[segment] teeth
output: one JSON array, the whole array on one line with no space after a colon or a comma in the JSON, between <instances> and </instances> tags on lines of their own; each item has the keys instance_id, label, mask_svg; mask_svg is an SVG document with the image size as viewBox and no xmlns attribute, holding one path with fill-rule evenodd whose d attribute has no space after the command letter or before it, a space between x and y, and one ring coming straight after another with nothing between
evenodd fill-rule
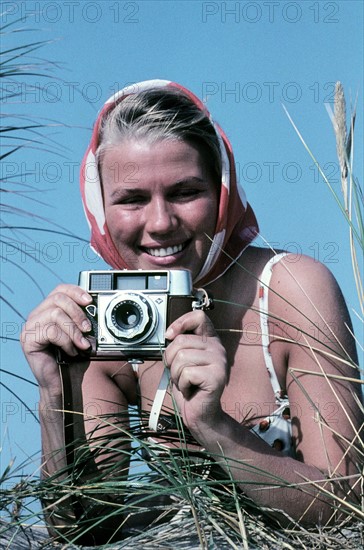
<instances>
[{"instance_id":1,"label":"teeth","mask_svg":"<svg viewBox=\"0 0 364 550\"><path fill-rule=\"evenodd\" d=\"M172 255L182 251L184 245L180 244L172 247L162 248L160 248L146 249L148 253L149 254L155 257L164 257Z\"/></svg>"}]
</instances>

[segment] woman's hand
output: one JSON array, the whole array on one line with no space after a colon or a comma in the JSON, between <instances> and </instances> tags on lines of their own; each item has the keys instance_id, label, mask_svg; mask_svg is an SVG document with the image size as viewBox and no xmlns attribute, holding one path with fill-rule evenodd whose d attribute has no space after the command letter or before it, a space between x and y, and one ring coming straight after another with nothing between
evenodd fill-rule
<instances>
[{"instance_id":1,"label":"woman's hand","mask_svg":"<svg viewBox=\"0 0 364 550\"><path fill-rule=\"evenodd\" d=\"M229 375L225 349L219 339L212 323L205 313L197 310L184 315L172 323L166 332L166 338L171 341L165 353L165 360L170 371L174 397L185 424L196 438L203 427L214 422L221 413L220 397L228 381Z\"/></svg>"},{"instance_id":2,"label":"woman's hand","mask_svg":"<svg viewBox=\"0 0 364 550\"><path fill-rule=\"evenodd\" d=\"M92 302L91 296L78 286L62 284L57 287L30 315L22 331L21 342L24 353L36 379L41 389L53 390L57 394L61 389L60 380L57 363L54 356L54 346L61 348L67 355L74 356L90 347L90 343L83 334L91 330L91 325L85 314L84 307Z\"/></svg>"}]
</instances>

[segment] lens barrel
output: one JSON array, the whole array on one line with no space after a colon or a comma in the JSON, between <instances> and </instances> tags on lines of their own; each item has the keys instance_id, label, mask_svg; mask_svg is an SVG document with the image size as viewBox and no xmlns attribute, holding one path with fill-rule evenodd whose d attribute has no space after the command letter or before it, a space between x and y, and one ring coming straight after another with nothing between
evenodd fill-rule
<instances>
[{"instance_id":1,"label":"lens barrel","mask_svg":"<svg viewBox=\"0 0 364 550\"><path fill-rule=\"evenodd\" d=\"M105 320L108 330L122 343L132 343L134 344L143 342L153 334L157 325L157 314L155 306L144 294L136 293L121 293L112 300L108 306L105 313Z\"/></svg>"}]
</instances>

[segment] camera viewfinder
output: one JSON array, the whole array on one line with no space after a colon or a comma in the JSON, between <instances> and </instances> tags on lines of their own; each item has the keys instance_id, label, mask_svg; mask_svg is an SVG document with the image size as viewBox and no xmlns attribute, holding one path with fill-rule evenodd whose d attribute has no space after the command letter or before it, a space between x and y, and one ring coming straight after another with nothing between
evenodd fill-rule
<instances>
[{"instance_id":1,"label":"camera viewfinder","mask_svg":"<svg viewBox=\"0 0 364 550\"><path fill-rule=\"evenodd\" d=\"M167 275L152 275L148 276L148 290L168 290L167 283Z\"/></svg>"}]
</instances>

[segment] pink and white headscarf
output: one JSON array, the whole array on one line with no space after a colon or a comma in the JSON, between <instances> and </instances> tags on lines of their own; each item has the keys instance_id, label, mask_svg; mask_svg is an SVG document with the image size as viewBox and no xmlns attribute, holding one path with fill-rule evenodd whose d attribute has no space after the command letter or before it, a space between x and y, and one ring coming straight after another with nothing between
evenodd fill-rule
<instances>
[{"instance_id":1,"label":"pink and white headscarf","mask_svg":"<svg viewBox=\"0 0 364 550\"><path fill-rule=\"evenodd\" d=\"M154 88L168 89L176 88L186 94L206 115L214 126L219 141L222 164L222 176L218 217L214 236L211 243L211 247L204 264L194 283L205 285L220 277L240 256L244 250L254 239L258 232L258 225L254 213L246 199L243 189L237 185L235 165L231 144L222 130L212 119L204 104L191 92L179 84L165 80L148 80L124 88L107 100L100 112L95 123L90 144L86 152L82 163L80 177L81 191L84 208L91 232L91 246L113 269L126 269L130 268L120 255L111 238L105 217L99 172L95 156L99 143L99 134L101 121L105 115L127 96Z\"/></svg>"}]
</instances>

